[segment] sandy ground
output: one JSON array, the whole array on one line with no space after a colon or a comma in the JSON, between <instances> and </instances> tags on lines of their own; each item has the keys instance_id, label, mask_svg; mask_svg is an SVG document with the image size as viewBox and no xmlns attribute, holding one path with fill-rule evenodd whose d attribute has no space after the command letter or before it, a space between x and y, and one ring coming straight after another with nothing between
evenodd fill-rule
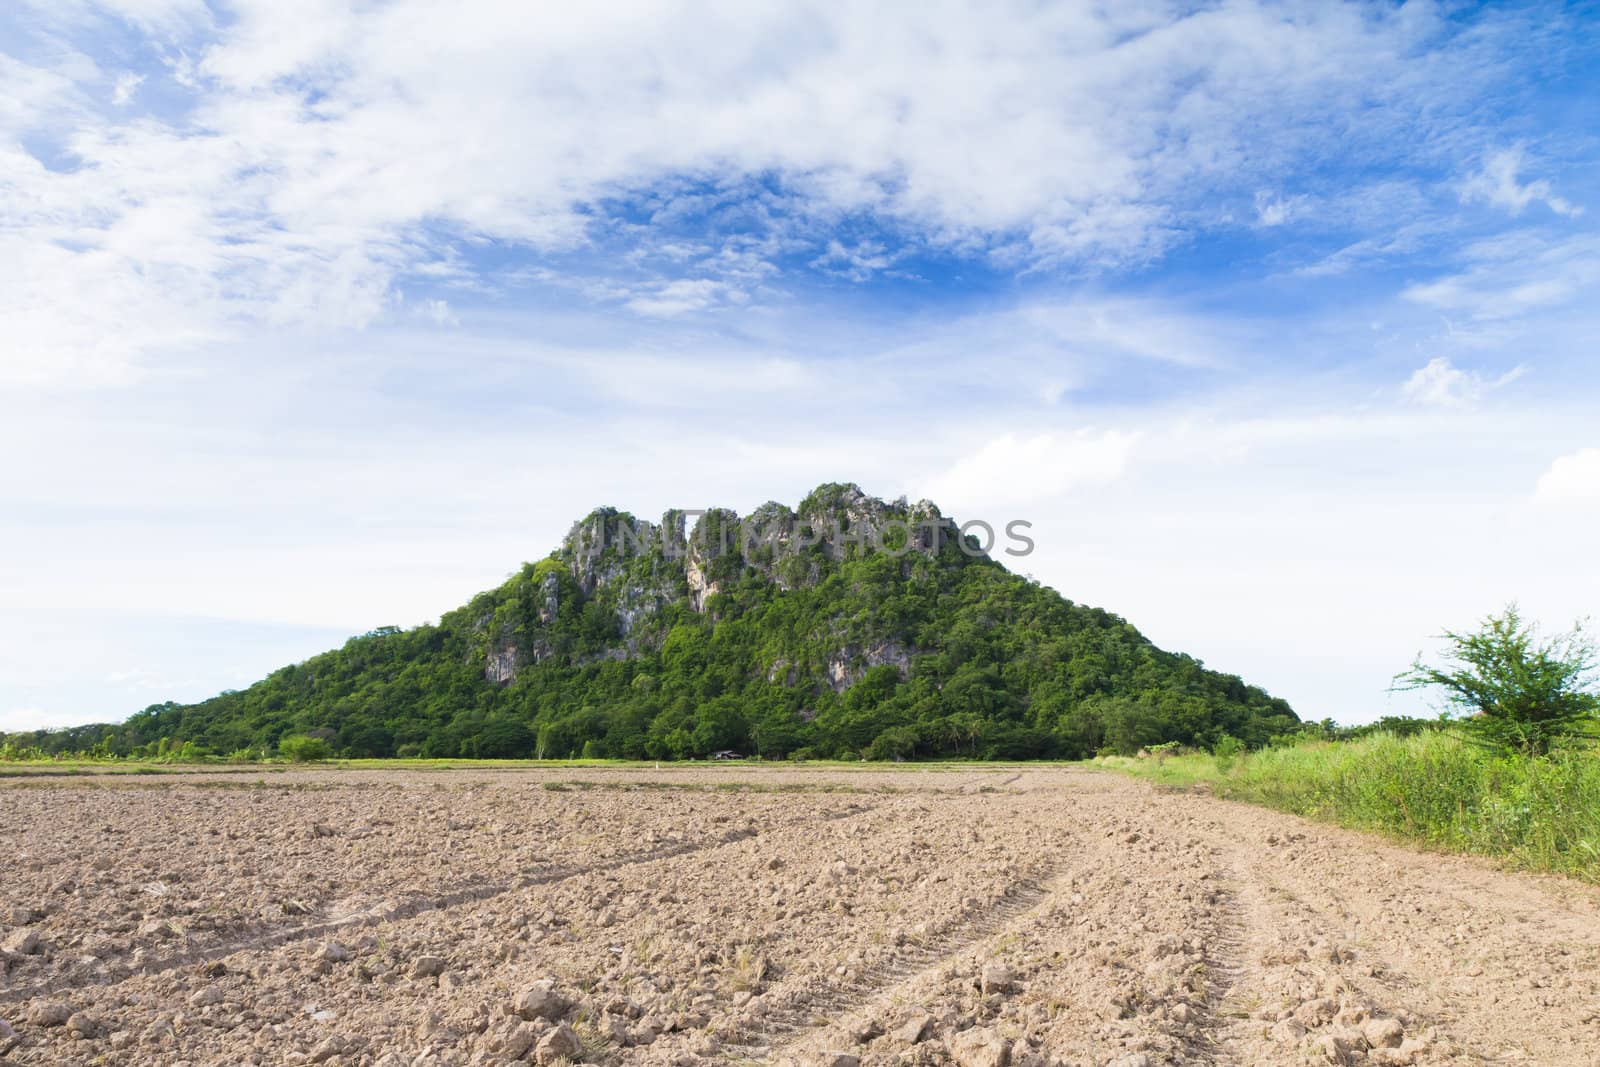
<instances>
[{"instance_id":1,"label":"sandy ground","mask_svg":"<svg viewBox=\"0 0 1600 1067\"><path fill-rule=\"evenodd\" d=\"M379 1064L635 1063L960 1064L964 1067L1295 1063L1600 1065L1600 892L1573 883L1500 872L1484 862L1421 853L1273 813L1075 768L833 771L713 766L649 770L339 772L0 782L6 850L0 885L0 1060L20 1064Z\"/></svg>"}]
</instances>

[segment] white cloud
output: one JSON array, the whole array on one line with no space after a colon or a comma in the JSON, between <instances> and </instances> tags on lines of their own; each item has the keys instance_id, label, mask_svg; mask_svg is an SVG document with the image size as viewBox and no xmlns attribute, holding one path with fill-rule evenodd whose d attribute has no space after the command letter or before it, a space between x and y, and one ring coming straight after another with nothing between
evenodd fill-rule
<instances>
[{"instance_id":1,"label":"white cloud","mask_svg":"<svg viewBox=\"0 0 1600 1067\"><path fill-rule=\"evenodd\" d=\"M1492 153L1485 157L1481 169L1470 176L1461 186L1461 198L1464 203L1483 202L1503 209L1513 216L1520 215L1531 203L1540 202L1557 215L1574 216L1582 213L1581 208L1554 194L1549 181L1541 179L1520 183L1517 177L1524 163L1524 153L1521 146Z\"/></svg>"},{"instance_id":2,"label":"white cloud","mask_svg":"<svg viewBox=\"0 0 1600 1067\"><path fill-rule=\"evenodd\" d=\"M1442 227L1438 220L1431 219L1424 221L1407 223L1397 227L1384 226L1382 236L1359 239L1309 264L1295 269L1294 274L1305 277L1326 277L1343 275L1361 267L1381 262L1394 257L1416 253L1428 240L1436 240Z\"/></svg>"},{"instance_id":3,"label":"white cloud","mask_svg":"<svg viewBox=\"0 0 1600 1067\"><path fill-rule=\"evenodd\" d=\"M1556 459L1538 480L1534 497L1540 502L1562 504L1569 503L1600 504L1600 448L1586 448Z\"/></svg>"},{"instance_id":4,"label":"white cloud","mask_svg":"<svg viewBox=\"0 0 1600 1067\"><path fill-rule=\"evenodd\" d=\"M0 233L0 304L5 325L4 345L0 350L0 387L49 385L98 386L127 384L139 374L128 358L131 352L174 349L224 337L225 329L214 309L197 293L161 284L168 271L130 269L127 258L105 251L76 252L53 244L30 242Z\"/></svg>"},{"instance_id":5,"label":"white cloud","mask_svg":"<svg viewBox=\"0 0 1600 1067\"><path fill-rule=\"evenodd\" d=\"M1295 211L1296 206L1295 201L1264 191L1257 191L1255 198L1258 225L1265 227L1274 227L1286 223Z\"/></svg>"},{"instance_id":6,"label":"white cloud","mask_svg":"<svg viewBox=\"0 0 1600 1067\"><path fill-rule=\"evenodd\" d=\"M1159 301L1107 297L1033 303L1015 313L1016 327L1034 332L1068 350L1083 353L1101 353L1108 358L1145 360L1193 368L1224 367L1238 350L1237 338L1226 324L1198 316Z\"/></svg>"},{"instance_id":7,"label":"white cloud","mask_svg":"<svg viewBox=\"0 0 1600 1067\"><path fill-rule=\"evenodd\" d=\"M704 409L711 396L724 403L734 400L755 401L780 397L792 405L815 402L829 376L799 360L753 353L675 354L670 356L624 351L600 353L576 351L560 357L578 378L609 400L650 409Z\"/></svg>"},{"instance_id":8,"label":"white cloud","mask_svg":"<svg viewBox=\"0 0 1600 1067\"><path fill-rule=\"evenodd\" d=\"M22 0L22 6L31 8L36 17L59 27L97 25L107 16L123 20L151 33L170 34L195 26L210 23L211 15L205 0Z\"/></svg>"},{"instance_id":9,"label":"white cloud","mask_svg":"<svg viewBox=\"0 0 1600 1067\"><path fill-rule=\"evenodd\" d=\"M1478 321L1510 320L1577 301L1600 285L1600 239L1585 233L1556 239L1536 232L1520 232L1474 243L1461 252L1467 268L1431 282L1412 284L1402 291L1403 298L1444 312L1461 312Z\"/></svg>"},{"instance_id":10,"label":"white cloud","mask_svg":"<svg viewBox=\"0 0 1600 1067\"><path fill-rule=\"evenodd\" d=\"M1494 379L1488 379L1478 372L1456 367L1448 357L1436 357L1412 374L1402 388L1403 394L1414 403L1429 407L1463 409L1476 407L1488 392L1508 385L1525 375L1528 369L1520 365Z\"/></svg>"},{"instance_id":11,"label":"white cloud","mask_svg":"<svg viewBox=\"0 0 1600 1067\"><path fill-rule=\"evenodd\" d=\"M116 79L111 99L115 106L122 107L131 103L137 90L144 81L146 76L127 72Z\"/></svg>"},{"instance_id":12,"label":"white cloud","mask_svg":"<svg viewBox=\"0 0 1600 1067\"><path fill-rule=\"evenodd\" d=\"M812 265L831 273L858 281L862 281L893 266L898 257L887 249L887 245L877 241L864 241L848 247L837 239L829 239L825 252L812 261Z\"/></svg>"},{"instance_id":13,"label":"white cloud","mask_svg":"<svg viewBox=\"0 0 1600 1067\"><path fill-rule=\"evenodd\" d=\"M730 287L718 281L710 279L682 279L657 285L650 291L633 297L626 301L626 307L640 314L655 317L674 317L711 308L720 304L731 292Z\"/></svg>"},{"instance_id":14,"label":"white cloud","mask_svg":"<svg viewBox=\"0 0 1600 1067\"><path fill-rule=\"evenodd\" d=\"M447 301L440 299L425 299L419 303L414 310L419 317L437 326L460 326L460 321Z\"/></svg>"},{"instance_id":15,"label":"white cloud","mask_svg":"<svg viewBox=\"0 0 1600 1067\"><path fill-rule=\"evenodd\" d=\"M0 144L17 136L20 132L59 117L73 101L76 90L72 75L76 71L64 71L33 66L0 51ZM0 189L10 184L9 174L19 161L13 156L0 171Z\"/></svg>"},{"instance_id":16,"label":"white cloud","mask_svg":"<svg viewBox=\"0 0 1600 1067\"><path fill-rule=\"evenodd\" d=\"M979 502L1016 505L1032 503L1080 488L1110 484L1123 476L1140 437L1139 433L1091 428L1070 431L1048 431L1029 435L1006 433L968 449L952 467L930 480L928 496L948 509L969 507Z\"/></svg>"},{"instance_id":17,"label":"white cloud","mask_svg":"<svg viewBox=\"0 0 1600 1067\"><path fill-rule=\"evenodd\" d=\"M636 283L624 303L645 316L692 316L750 292L749 278L787 251L838 258L826 241L840 218L866 215L915 244L1026 269L1063 262L1092 268L1153 257L1208 216L1214 190L1270 179L1337 142L1345 153L1386 152L1433 137L1441 109L1421 107L1473 77L1472 38L1453 38L1435 14L1315 4L1240 4L1181 13L1134 7L938 4L931 8L657 3L598 17L556 6L422 0L334 8L308 0L240 0L217 22L199 0L119 0L107 10L150 33L171 67L146 73L190 94L181 120L139 111L153 84L134 90L92 61L93 33L78 34L74 63L54 70L9 59L0 81L26 86L0 133L50 136L71 153L71 169L52 169L18 151L0 170L9 260L18 276L48 275L22 292L0 286L0 317L27 322L21 379L115 379L131 360L262 322L321 328L370 323L395 312L394 292L462 244L491 239L533 258L615 239L682 246L668 225L685 211L734 204L743 229L762 231L754 248L716 247L670 274ZM1394 106L1364 110L1361 126L1332 129L1302 119L1377 84ZM869 242L840 242L847 277L867 277L885 265ZM613 214L609 204L656 200L644 224ZM69 4L52 27L96 20L89 6ZM92 101L125 97L128 106L108 115ZM71 328L87 308L94 328Z\"/></svg>"}]
</instances>

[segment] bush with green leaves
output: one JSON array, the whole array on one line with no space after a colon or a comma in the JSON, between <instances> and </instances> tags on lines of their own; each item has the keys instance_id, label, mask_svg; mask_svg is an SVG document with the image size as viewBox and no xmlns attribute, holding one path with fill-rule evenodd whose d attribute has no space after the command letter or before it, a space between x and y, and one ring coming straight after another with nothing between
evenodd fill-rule
<instances>
[{"instance_id":1,"label":"bush with green leaves","mask_svg":"<svg viewBox=\"0 0 1600 1067\"><path fill-rule=\"evenodd\" d=\"M328 759L332 753L328 742L322 738L300 735L294 735L282 738L278 746L279 755L292 762L312 762Z\"/></svg>"},{"instance_id":2,"label":"bush with green leaves","mask_svg":"<svg viewBox=\"0 0 1600 1067\"><path fill-rule=\"evenodd\" d=\"M1246 749L1242 741L1229 735L1225 735L1213 746L1212 753L1220 773L1227 774L1231 772L1237 764L1240 757L1245 753Z\"/></svg>"},{"instance_id":3,"label":"bush with green leaves","mask_svg":"<svg viewBox=\"0 0 1600 1067\"><path fill-rule=\"evenodd\" d=\"M1420 654L1409 670L1396 677L1396 688L1403 690L1433 690L1442 694L1447 710L1453 713L1467 737L1488 747L1540 756L1561 742L1595 736L1600 699L1593 691L1599 654L1579 623L1566 633L1546 638L1511 605L1499 614L1488 617L1475 633L1444 633L1448 648L1442 665L1425 664Z\"/></svg>"}]
</instances>

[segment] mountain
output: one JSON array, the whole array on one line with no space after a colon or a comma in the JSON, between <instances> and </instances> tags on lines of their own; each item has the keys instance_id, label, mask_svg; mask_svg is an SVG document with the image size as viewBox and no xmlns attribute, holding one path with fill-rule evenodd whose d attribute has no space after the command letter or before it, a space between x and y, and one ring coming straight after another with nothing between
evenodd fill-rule
<instances>
[{"instance_id":1,"label":"mountain","mask_svg":"<svg viewBox=\"0 0 1600 1067\"><path fill-rule=\"evenodd\" d=\"M1081 757L1108 746L1123 752L1166 741L1209 744L1228 734L1255 746L1298 725L1288 704L1190 657L1160 650L1118 616L1068 601L1056 592L1008 571L995 557L1031 548L1024 523L1002 531L960 527L930 503L883 502L850 485L829 484L814 491L794 510L772 502L743 518L730 511L670 512L657 524L605 507L576 523L558 550L430 626L378 629L252 685L193 705L159 704L110 729L112 749L187 742L220 753L274 746L283 735L325 736L336 752L352 756L521 757L600 756L674 758L719 752L883 758L954 755L1000 758Z\"/></svg>"}]
</instances>

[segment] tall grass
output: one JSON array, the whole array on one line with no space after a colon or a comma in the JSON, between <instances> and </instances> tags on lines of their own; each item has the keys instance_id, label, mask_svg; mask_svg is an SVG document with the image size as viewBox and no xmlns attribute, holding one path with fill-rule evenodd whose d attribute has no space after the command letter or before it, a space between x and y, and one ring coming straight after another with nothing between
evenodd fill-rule
<instances>
[{"instance_id":1,"label":"tall grass","mask_svg":"<svg viewBox=\"0 0 1600 1067\"><path fill-rule=\"evenodd\" d=\"M1356 741L1308 743L1222 759L1204 755L1175 756L1166 760L1116 761L1120 768L1166 781L1209 781L1217 794L1347 826L1425 843L1441 849L1499 856L1515 867L1559 872L1600 883L1600 759L1593 748L1572 748L1539 758L1499 754L1440 732L1403 738L1382 732ZM1161 761L1166 767L1142 767Z\"/></svg>"}]
</instances>

